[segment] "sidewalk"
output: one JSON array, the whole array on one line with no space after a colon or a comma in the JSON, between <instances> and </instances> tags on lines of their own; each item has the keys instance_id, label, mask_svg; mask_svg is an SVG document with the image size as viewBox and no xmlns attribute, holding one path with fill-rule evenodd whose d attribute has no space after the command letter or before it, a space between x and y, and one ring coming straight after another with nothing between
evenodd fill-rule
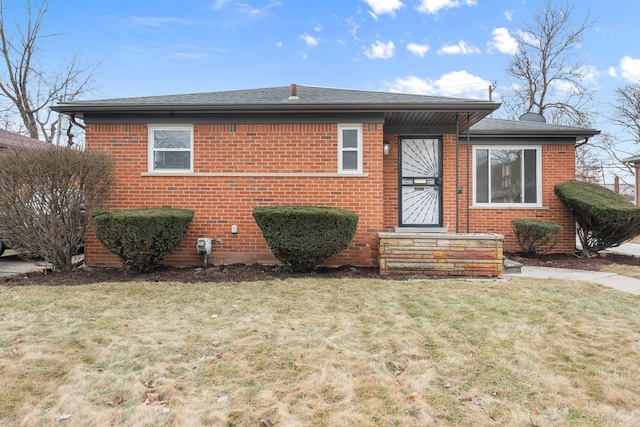
<instances>
[{"instance_id":1,"label":"sidewalk","mask_svg":"<svg viewBox=\"0 0 640 427\"><path fill-rule=\"evenodd\" d=\"M521 273L506 274L509 276L516 277L524 277L544 279L558 279L584 281L596 283L621 291L636 295L640 295L640 279L619 275L614 273L579 270L566 269L547 267L533 267L523 266ZM607 250L606 252L640 257L640 244L630 243L625 243L618 247Z\"/></svg>"}]
</instances>

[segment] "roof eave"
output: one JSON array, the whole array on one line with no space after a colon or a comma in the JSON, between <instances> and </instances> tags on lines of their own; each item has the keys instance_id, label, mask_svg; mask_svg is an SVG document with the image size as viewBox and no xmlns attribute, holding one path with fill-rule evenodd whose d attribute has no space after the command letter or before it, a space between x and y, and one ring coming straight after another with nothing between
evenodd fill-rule
<instances>
[{"instance_id":1,"label":"roof eave","mask_svg":"<svg viewBox=\"0 0 640 427\"><path fill-rule=\"evenodd\" d=\"M471 128L470 136L481 137L505 137L509 136L528 137L554 136L575 137L576 139L591 138L601 133L601 131L593 129L583 129L572 131L569 130L565 131L554 130L544 131L519 131L515 130L511 131L503 130L505 131L474 131Z\"/></svg>"}]
</instances>

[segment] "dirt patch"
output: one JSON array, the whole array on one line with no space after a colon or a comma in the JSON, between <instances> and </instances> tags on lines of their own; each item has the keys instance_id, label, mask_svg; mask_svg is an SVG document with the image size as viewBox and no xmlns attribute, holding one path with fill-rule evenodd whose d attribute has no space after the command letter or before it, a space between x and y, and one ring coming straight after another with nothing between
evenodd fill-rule
<instances>
[{"instance_id":1,"label":"dirt patch","mask_svg":"<svg viewBox=\"0 0 640 427\"><path fill-rule=\"evenodd\" d=\"M60 285L78 285L107 282L181 282L186 283L209 282L242 282L280 280L292 278L351 278L406 279L406 276L380 276L377 268L352 267L348 266L337 268L318 268L314 273L292 273L282 266L277 265L241 264L222 266L178 268L163 266L156 272L145 274L133 274L118 268L87 268L83 267L71 272L49 272L37 271L0 278L0 285L14 286L37 285L51 286ZM640 258L624 255L608 254L586 259L574 255L558 254L542 255L530 258L514 254L506 254L508 258L528 266L539 266L599 271L608 265L614 264L640 266Z\"/></svg>"},{"instance_id":2,"label":"dirt patch","mask_svg":"<svg viewBox=\"0 0 640 427\"><path fill-rule=\"evenodd\" d=\"M380 278L378 268L364 268L360 267L320 268L311 273L292 273L282 266L277 265L241 264L232 265L200 267L176 268L162 265L157 272L142 274L134 274L119 268L91 268L83 267L71 272L49 272L37 271L10 276L0 279L0 284L11 286L38 285L52 286L59 285L79 285L106 282L181 282L186 283L209 282L241 282L279 280L294 278Z\"/></svg>"}]
</instances>

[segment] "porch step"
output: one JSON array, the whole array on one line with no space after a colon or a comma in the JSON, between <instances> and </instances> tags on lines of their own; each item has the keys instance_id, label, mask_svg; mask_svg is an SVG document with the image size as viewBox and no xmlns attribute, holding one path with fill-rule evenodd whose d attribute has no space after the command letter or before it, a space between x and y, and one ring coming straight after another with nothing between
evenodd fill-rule
<instances>
[{"instance_id":1,"label":"porch step","mask_svg":"<svg viewBox=\"0 0 640 427\"><path fill-rule=\"evenodd\" d=\"M521 273L521 270L523 265L521 263L511 260L507 258L503 258L503 267L502 272L505 274L514 274Z\"/></svg>"}]
</instances>

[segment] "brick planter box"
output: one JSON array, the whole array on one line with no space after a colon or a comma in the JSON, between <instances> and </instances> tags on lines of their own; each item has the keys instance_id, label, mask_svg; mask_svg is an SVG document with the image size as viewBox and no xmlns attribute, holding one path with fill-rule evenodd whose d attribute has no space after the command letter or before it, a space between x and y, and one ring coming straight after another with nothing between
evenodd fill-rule
<instances>
[{"instance_id":1,"label":"brick planter box","mask_svg":"<svg viewBox=\"0 0 640 427\"><path fill-rule=\"evenodd\" d=\"M500 275L502 271L503 243L503 236L495 234L418 233L379 233L379 266L381 275L391 275L404 274L438 276L494 277Z\"/></svg>"}]
</instances>

